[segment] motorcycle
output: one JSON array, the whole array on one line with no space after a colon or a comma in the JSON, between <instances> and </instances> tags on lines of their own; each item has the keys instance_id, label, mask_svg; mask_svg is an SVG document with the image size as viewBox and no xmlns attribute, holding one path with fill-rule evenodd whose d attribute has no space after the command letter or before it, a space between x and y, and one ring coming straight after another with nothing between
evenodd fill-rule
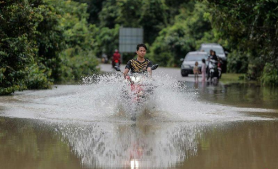
<instances>
[{"instance_id":1,"label":"motorcycle","mask_svg":"<svg viewBox=\"0 0 278 169\"><path fill-rule=\"evenodd\" d=\"M115 68L115 66L120 67L120 60L116 59L114 60L112 60L112 68Z\"/></svg>"},{"instance_id":2,"label":"motorcycle","mask_svg":"<svg viewBox=\"0 0 278 169\"><path fill-rule=\"evenodd\" d=\"M216 77L218 81L221 76L221 67L219 67L217 61L216 61L212 59L208 61L208 65L207 80L211 79L210 80L210 81L214 80L212 79Z\"/></svg>"},{"instance_id":3,"label":"motorcycle","mask_svg":"<svg viewBox=\"0 0 278 169\"><path fill-rule=\"evenodd\" d=\"M146 73L134 73L127 76L125 82L126 82L128 87L123 88L122 91L122 98L127 99L125 100L129 101L129 106L133 106L135 108L131 111L135 112L132 115L131 120L135 121L136 119L136 113L139 108L145 103L146 103L148 99L153 93L153 91L155 87L152 83L150 79L148 78ZM150 68L153 70L157 69L158 65L157 63ZM118 66L114 66L115 70L121 72L119 67Z\"/></svg>"},{"instance_id":4,"label":"motorcycle","mask_svg":"<svg viewBox=\"0 0 278 169\"><path fill-rule=\"evenodd\" d=\"M115 66L120 67L120 65L119 60L115 60L114 63L115 61Z\"/></svg>"}]
</instances>

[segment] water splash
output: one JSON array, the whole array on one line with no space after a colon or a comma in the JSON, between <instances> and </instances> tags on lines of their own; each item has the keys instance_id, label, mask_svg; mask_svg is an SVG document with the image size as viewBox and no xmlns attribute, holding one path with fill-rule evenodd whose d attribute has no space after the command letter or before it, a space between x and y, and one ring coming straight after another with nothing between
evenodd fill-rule
<instances>
[{"instance_id":1,"label":"water splash","mask_svg":"<svg viewBox=\"0 0 278 169\"><path fill-rule=\"evenodd\" d=\"M130 122L130 114L134 111L131 100L125 99L122 94L124 89L129 88L127 84L120 73L114 73L89 77L84 77L82 85L73 85L59 86L50 90L28 91L16 93L12 98L14 102L5 102L0 104L6 108L3 115L24 118L47 119L82 120L83 121L111 121ZM166 74L162 73L153 75L152 83L157 86L147 102L141 106L141 112L138 116L138 120L163 121L226 121L249 120L258 120L263 118L247 116L238 112L247 111L251 109L238 108L234 107L203 102L198 99L198 93L190 91L187 87ZM260 109L252 109L252 111L271 111Z\"/></svg>"}]
</instances>

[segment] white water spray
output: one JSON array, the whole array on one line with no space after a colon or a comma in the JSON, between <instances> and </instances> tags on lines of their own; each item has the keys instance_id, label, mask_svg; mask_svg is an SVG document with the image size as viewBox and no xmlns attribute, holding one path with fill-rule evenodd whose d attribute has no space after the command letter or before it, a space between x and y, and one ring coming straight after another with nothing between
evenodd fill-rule
<instances>
[{"instance_id":1,"label":"white water spray","mask_svg":"<svg viewBox=\"0 0 278 169\"><path fill-rule=\"evenodd\" d=\"M47 119L75 120L88 121L130 121L130 114L133 110L131 101L124 99L122 94L123 88L129 87L120 74L114 73L115 74L87 77L83 79L83 85L75 85L59 86L50 90L28 91L16 93L13 97L13 102L1 102L0 106L6 107L3 116L8 116L24 118ZM142 113L138 115L138 120L163 121L224 121L251 120L256 120L262 118L246 116L238 112L246 111L250 111L250 109L233 107L202 102L198 98L198 93L190 92L188 88L166 74L161 73L153 75L153 84L157 86L146 104L142 105ZM270 111L261 109L252 109L255 112Z\"/></svg>"}]
</instances>

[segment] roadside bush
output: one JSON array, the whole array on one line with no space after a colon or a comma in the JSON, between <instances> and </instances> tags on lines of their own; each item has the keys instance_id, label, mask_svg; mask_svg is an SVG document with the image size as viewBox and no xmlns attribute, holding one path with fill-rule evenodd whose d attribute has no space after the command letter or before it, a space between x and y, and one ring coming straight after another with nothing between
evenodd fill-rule
<instances>
[{"instance_id":1,"label":"roadside bush","mask_svg":"<svg viewBox=\"0 0 278 169\"><path fill-rule=\"evenodd\" d=\"M277 86L278 84L278 68L274 66L276 65L270 63L266 63L266 65L264 67L261 78L260 79L261 83L264 85L273 85Z\"/></svg>"},{"instance_id":2,"label":"roadside bush","mask_svg":"<svg viewBox=\"0 0 278 169\"><path fill-rule=\"evenodd\" d=\"M117 50L119 45L119 39L118 41L119 35L119 33L120 25L115 25L115 27L113 28L104 27L101 29L92 27L91 29L96 32L95 33L94 37L95 39L94 47L94 51L96 54L96 56L100 58L102 54L102 53L106 53L109 59L111 59L112 56L116 48ZM135 48L134 51L136 50Z\"/></svg>"},{"instance_id":3,"label":"roadside bush","mask_svg":"<svg viewBox=\"0 0 278 169\"><path fill-rule=\"evenodd\" d=\"M28 75L26 80L26 84L28 89L45 89L50 88L53 83L48 79L51 74L51 71L47 71L47 68L43 65L38 66L36 62L29 67L26 68L26 71L28 71Z\"/></svg>"},{"instance_id":4,"label":"roadside bush","mask_svg":"<svg viewBox=\"0 0 278 169\"><path fill-rule=\"evenodd\" d=\"M78 81L84 76L88 76L98 72L101 71L97 68L98 62L97 58L95 56L92 51L81 51L76 55L72 56L75 51L79 49L71 48L69 48L61 53L61 57L62 63L61 69L60 82L66 82L70 83ZM72 57L67 57L70 56Z\"/></svg>"},{"instance_id":5,"label":"roadside bush","mask_svg":"<svg viewBox=\"0 0 278 169\"><path fill-rule=\"evenodd\" d=\"M6 38L2 39L0 37L0 91L0 95L4 95L12 93L17 90L22 90L26 89L26 86L24 82L27 75L27 71L25 70L24 65L29 63L32 58L32 51L33 49L29 42L28 44L27 37L24 35L16 38L3 36Z\"/></svg>"},{"instance_id":6,"label":"roadside bush","mask_svg":"<svg viewBox=\"0 0 278 169\"><path fill-rule=\"evenodd\" d=\"M248 58L246 53L238 51L239 50L233 50L229 55L227 58L227 71L231 73L246 73L248 68Z\"/></svg>"}]
</instances>

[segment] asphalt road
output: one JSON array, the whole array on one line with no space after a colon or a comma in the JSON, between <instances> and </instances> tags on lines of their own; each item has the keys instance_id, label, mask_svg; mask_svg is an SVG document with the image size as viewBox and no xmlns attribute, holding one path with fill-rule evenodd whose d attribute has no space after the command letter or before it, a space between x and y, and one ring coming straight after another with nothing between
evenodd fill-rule
<instances>
[{"instance_id":1,"label":"asphalt road","mask_svg":"<svg viewBox=\"0 0 278 169\"><path fill-rule=\"evenodd\" d=\"M182 77L181 75L180 68L170 68L162 67L158 67L154 72L153 70L153 74L158 73L164 72L165 73L169 75L170 76L171 76L179 81L189 81L194 82L194 76L192 75L187 76L189 77ZM100 64L100 67L101 71L106 72L113 72L116 70L112 69L112 68L111 64ZM121 70L124 70L125 65L121 65ZM201 76L200 74L199 80L201 80Z\"/></svg>"}]
</instances>

